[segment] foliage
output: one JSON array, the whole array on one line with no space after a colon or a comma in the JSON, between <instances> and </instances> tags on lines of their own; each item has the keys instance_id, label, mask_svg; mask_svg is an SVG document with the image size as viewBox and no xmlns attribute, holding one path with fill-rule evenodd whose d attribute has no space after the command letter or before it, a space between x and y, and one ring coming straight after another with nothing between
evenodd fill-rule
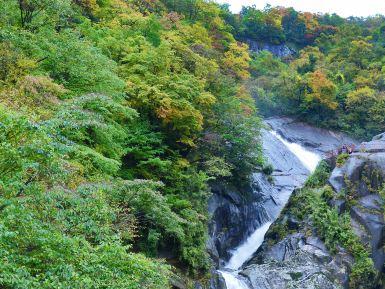
<instances>
[{"instance_id":1,"label":"foliage","mask_svg":"<svg viewBox=\"0 0 385 289\"><path fill-rule=\"evenodd\" d=\"M211 1L83 0L0 0L0 173L0 254L3 261L0 270L0 288L168 288L171 268L159 257L168 251L168 262L192 275L206 274L210 266L206 249L208 217L207 204L210 195L209 180L217 179L236 183L248 181L252 171L263 163L259 133L261 123L253 100L243 83L249 78L249 53L246 45L236 41L219 5Z\"/></svg>"},{"instance_id":2,"label":"foliage","mask_svg":"<svg viewBox=\"0 0 385 289\"><path fill-rule=\"evenodd\" d=\"M349 157L349 154L345 153L342 153L337 156L336 163L337 167L342 167L345 163Z\"/></svg>"},{"instance_id":3,"label":"foliage","mask_svg":"<svg viewBox=\"0 0 385 289\"><path fill-rule=\"evenodd\" d=\"M298 53L282 59L278 59L267 52L252 55L251 70L255 78L249 85L259 107L262 113L268 116L276 114L293 115L320 126L342 130L360 139L367 139L385 130L384 121L384 88L383 84L384 48L381 28L385 20L383 16L379 15L365 19L355 18L344 19L334 15L320 15L298 12L293 9L267 7L263 10L258 10L254 7L247 7L241 13L239 23L235 26L239 33L238 37L242 39L266 42L270 44L278 43L297 49ZM276 23L279 32L270 35L258 30L270 23ZM248 24L247 28L242 28L243 21ZM276 42L275 37L280 40Z\"/></svg>"},{"instance_id":4,"label":"foliage","mask_svg":"<svg viewBox=\"0 0 385 289\"><path fill-rule=\"evenodd\" d=\"M271 175L273 173L274 169L272 165L270 164L266 164L268 165L263 166L262 170L265 175Z\"/></svg>"},{"instance_id":5,"label":"foliage","mask_svg":"<svg viewBox=\"0 0 385 289\"><path fill-rule=\"evenodd\" d=\"M160 263L152 261L139 254L128 253L129 248L121 244L112 227L112 222L115 217L114 208L109 207L105 200L106 196L101 192L93 192L83 189L78 192L59 190L45 193L34 188L25 192L24 198L1 198L2 209L1 216L1 230L0 235L2 264L0 281L2 286L14 288L97 288L150 288L167 288L167 267Z\"/></svg>"},{"instance_id":6,"label":"foliage","mask_svg":"<svg viewBox=\"0 0 385 289\"><path fill-rule=\"evenodd\" d=\"M0 168L2 175L0 193L1 212L0 239L2 261L0 279L2 286L16 288L86 288L103 288L107 286L113 288L127 287L132 288L165 288L167 284L167 267L159 263L150 260L141 255L129 253L129 248L121 243L119 235L114 228L114 222L120 209L107 201L109 196L102 190L94 190L79 185L77 189L68 188L75 185L77 170L66 156L70 149L52 136L48 127L32 123L22 116L11 112L6 112L2 107L1 116L1 159Z\"/></svg>"},{"instance_id":7,"label":"foliage","mask_svg":"<svg viewBox=\"0 0 385 289\"><path fill-rule=\"evenodd\" d=\"M287 42L295 45L301 47L312 44L321 35L327 36L332 35L336 32L335 26L340 24L339 20L343 20L336 15L318 15L306 12L300 12L296 11L292 8L276 7L272 7L268 5L263 9L259 10L254 6L243 7L238 17L232 17L228 14L226 5L222 7L226 22L232 27L236 36L241 39L246 40L251 40L259 42L265 42L276 45Z\"/></svg>"},{"instance_id":8,"label":"foliage","mask_svg":"<svg viewBox=\"0 0 385 289\"><path fill-rule=\"evenodd\" d=\"M323 160L318 165L316 169L311 176L309 176L305 183L305 187L315 188L323 186L326 184L329 177L331 171L330 167L327 162Z\"/></svg>"}]
</instances>

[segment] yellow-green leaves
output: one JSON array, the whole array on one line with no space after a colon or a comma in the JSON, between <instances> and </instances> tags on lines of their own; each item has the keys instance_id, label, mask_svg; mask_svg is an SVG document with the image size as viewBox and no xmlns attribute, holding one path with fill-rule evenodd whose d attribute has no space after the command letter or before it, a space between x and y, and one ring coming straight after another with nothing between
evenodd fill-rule
<instances>
[{"instance_id":1,"label":"yellow-green leaves","mask_svg":"<svg viewBox=\"0 0 385 289\"><path fill-rule=\"evenodd\" d=\"M228 51L224 55L223 64L222 64L225 71L228 71L228 73L238 79L245 80L250 76L248 71L249 63L251 59L248 53L248 47L246 44L236 43L231 43Z\"/></svg>"}]
</instances>

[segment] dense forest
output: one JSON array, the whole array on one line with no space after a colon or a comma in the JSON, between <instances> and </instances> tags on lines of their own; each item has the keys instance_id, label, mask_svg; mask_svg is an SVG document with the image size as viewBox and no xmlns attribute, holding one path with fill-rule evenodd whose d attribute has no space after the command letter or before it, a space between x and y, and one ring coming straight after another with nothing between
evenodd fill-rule
<instances>
[{"instance_id":1,"label":"dense forest","mask_svg":"<svg viewBox=\"0 0 385 289\"><path fill-rule=\"evenodd\" d=\"M267 115L281 114L294 116L323 127L341 130L359 139L366 139L385 130L385 57L385 17L380 15L364 19L353 17L345 19L337 15L301 13L292 9L267 7L263 10L259 10L254 7L244 7L239 15L233 15L227 10L225 18L238 40L251 40L289 46L294 53L282 59L275 57L267 51L253 55L250 64L250 70L253 76L248 86L256 100L262 114Z\"/></svg>"},{"instance_id":2,"label":"dense forest","mask_svg":"<svg viewBox=\"0 0 385 289\"><path fill-rule=\"evenodd\" d=\"M0 288L101 288L164 289L169 287L169 277L179 271L193 278L205 278L211 266L206 250L208 213L206 208L212 182L221 181L240 185L247 182L252 171L265 167L260 141L261 115L287 114L324 126L342 130L362 139L385 130L385 18L381 16L366 19L299 13L292 9L267 7L263 10L247 6L237 16L231 13L228 6L200 0L0 0ZM277 58L267 51L252 53L244 43L249 40L289 46L295 52L287 58Z\"/></svg>"},{"instance_id":3,"label":"dense forest","mask_svg":"<svg viewBox=\"0 0 385 289\"><path fill-rule=\"evenodd\" d=\"M1 173L0 220L0 283L2 288L168 288L170 266L153 258L166 253L169 263L192 274L204 274L210 266L205 249L207 221L206 205L209 194L208 181L221 178L239 183L246 178L254 167L262 164L258 138L260 123L255 106L242 81L249 77L249 57L247 46L237 42L222 17L220 6L203 1L47 0L0 0L0 102L0 169Z\"/></svg>"}]
</instances>

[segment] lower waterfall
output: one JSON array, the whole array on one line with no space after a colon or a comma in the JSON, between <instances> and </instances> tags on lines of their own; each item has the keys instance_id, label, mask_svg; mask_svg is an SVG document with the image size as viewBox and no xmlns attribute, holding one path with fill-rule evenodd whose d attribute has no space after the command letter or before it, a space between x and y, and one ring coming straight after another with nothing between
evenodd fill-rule
<instances>
[{"instance_id":1,"label":"lower waterfall","mask_svg":"<svg viewBox=\"0 0 385 289\"><path fill-rule=\"evenodd\" d=\"M237 278L237 274L234 274L234 272L220 271L219 271L222 275L225 281L227 289L249 289L249 287L244 281Z\"/></svg>"},{"instance_id":2,"label":"lower waterfall","mask_svg":"<svg viewBox=\"0 0 385 289\"><path fill-rule=\"evenodd\" d=\"M236 270L240 268L245 262L249 260L250 256L260 247L264 240L264 236L268 230L272 222L267 222L259 228L247 239L245 243L244 243L235 250L231 258L225 267L232 270Z\"/></svg>"}]
</instances>

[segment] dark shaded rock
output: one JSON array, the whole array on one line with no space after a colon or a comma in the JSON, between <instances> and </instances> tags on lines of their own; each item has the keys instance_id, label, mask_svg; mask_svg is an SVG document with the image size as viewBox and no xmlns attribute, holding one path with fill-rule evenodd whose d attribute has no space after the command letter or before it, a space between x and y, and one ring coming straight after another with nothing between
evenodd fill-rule
<instances>
[{"instance_id":1,"label":"dark shaded rock","mask_svg":"<svg viewBox=\"0 0 385 289\"><path fill-rule=\"evenodd\" d=\"M220 259L229 259L231 249L237 246L261 224L265 223L270 217L263 204L265 202L271 202L270 198L257 193L251 195L245 191L241 192L228 185L218 185L212 186L213 195L209 202L209 212L212 217L209 226L210 237L207 245L209 253L216 264L220 265Z\"/></svg>"},{"instance_id":2,"label":"dark shaded rock","mask_svg":"<svg viewBox=\"0 0 385 289\"><path fill-rule=\"evenodd\" d=\"M300 225L300 223L297 219L292 216L289 216L287 219L287 229L290 230L298 230Z\"/></svg>"},{"instance_id":3,"label":"dark shaded rock","mask_svg":"<svg viewBox=\"0 0 385 289\"><path fill-rule=\"evenodd\" d=\"M382 213L377 211L371 210L367 207L362 206L362 207L355 206L351 208L351 215L360 225L364 226L367 233L366 235L360 236L363 242L369 241L371 245L372 253L372 257L375 267L382 272L385 260L384 243L384 217Z\"/></svg>"},{"instance_id":4,"label":"dark shaded rock","mask_svg":"<svg viewBox=\"0 0 385 289\"><path fill-rule=\"evenodd\" d=\"M211 276L209 289L227 289L225 282L225 281L222 276L222 275L217 272L218 271L213 271Z\"/></svg>"},{"instance_id":5,"label":"dark shaded rock","mask_svg":"<svg viewBox=\"0 0 385 289\"><path fill-rule=\"evenodd\" d=\"M340 199L334 199L330 201L329 205L334 206L337 210L338 214L340 214L344 213L347 207L346 204L346 200Z\"/></svg>"}]
</instances>

